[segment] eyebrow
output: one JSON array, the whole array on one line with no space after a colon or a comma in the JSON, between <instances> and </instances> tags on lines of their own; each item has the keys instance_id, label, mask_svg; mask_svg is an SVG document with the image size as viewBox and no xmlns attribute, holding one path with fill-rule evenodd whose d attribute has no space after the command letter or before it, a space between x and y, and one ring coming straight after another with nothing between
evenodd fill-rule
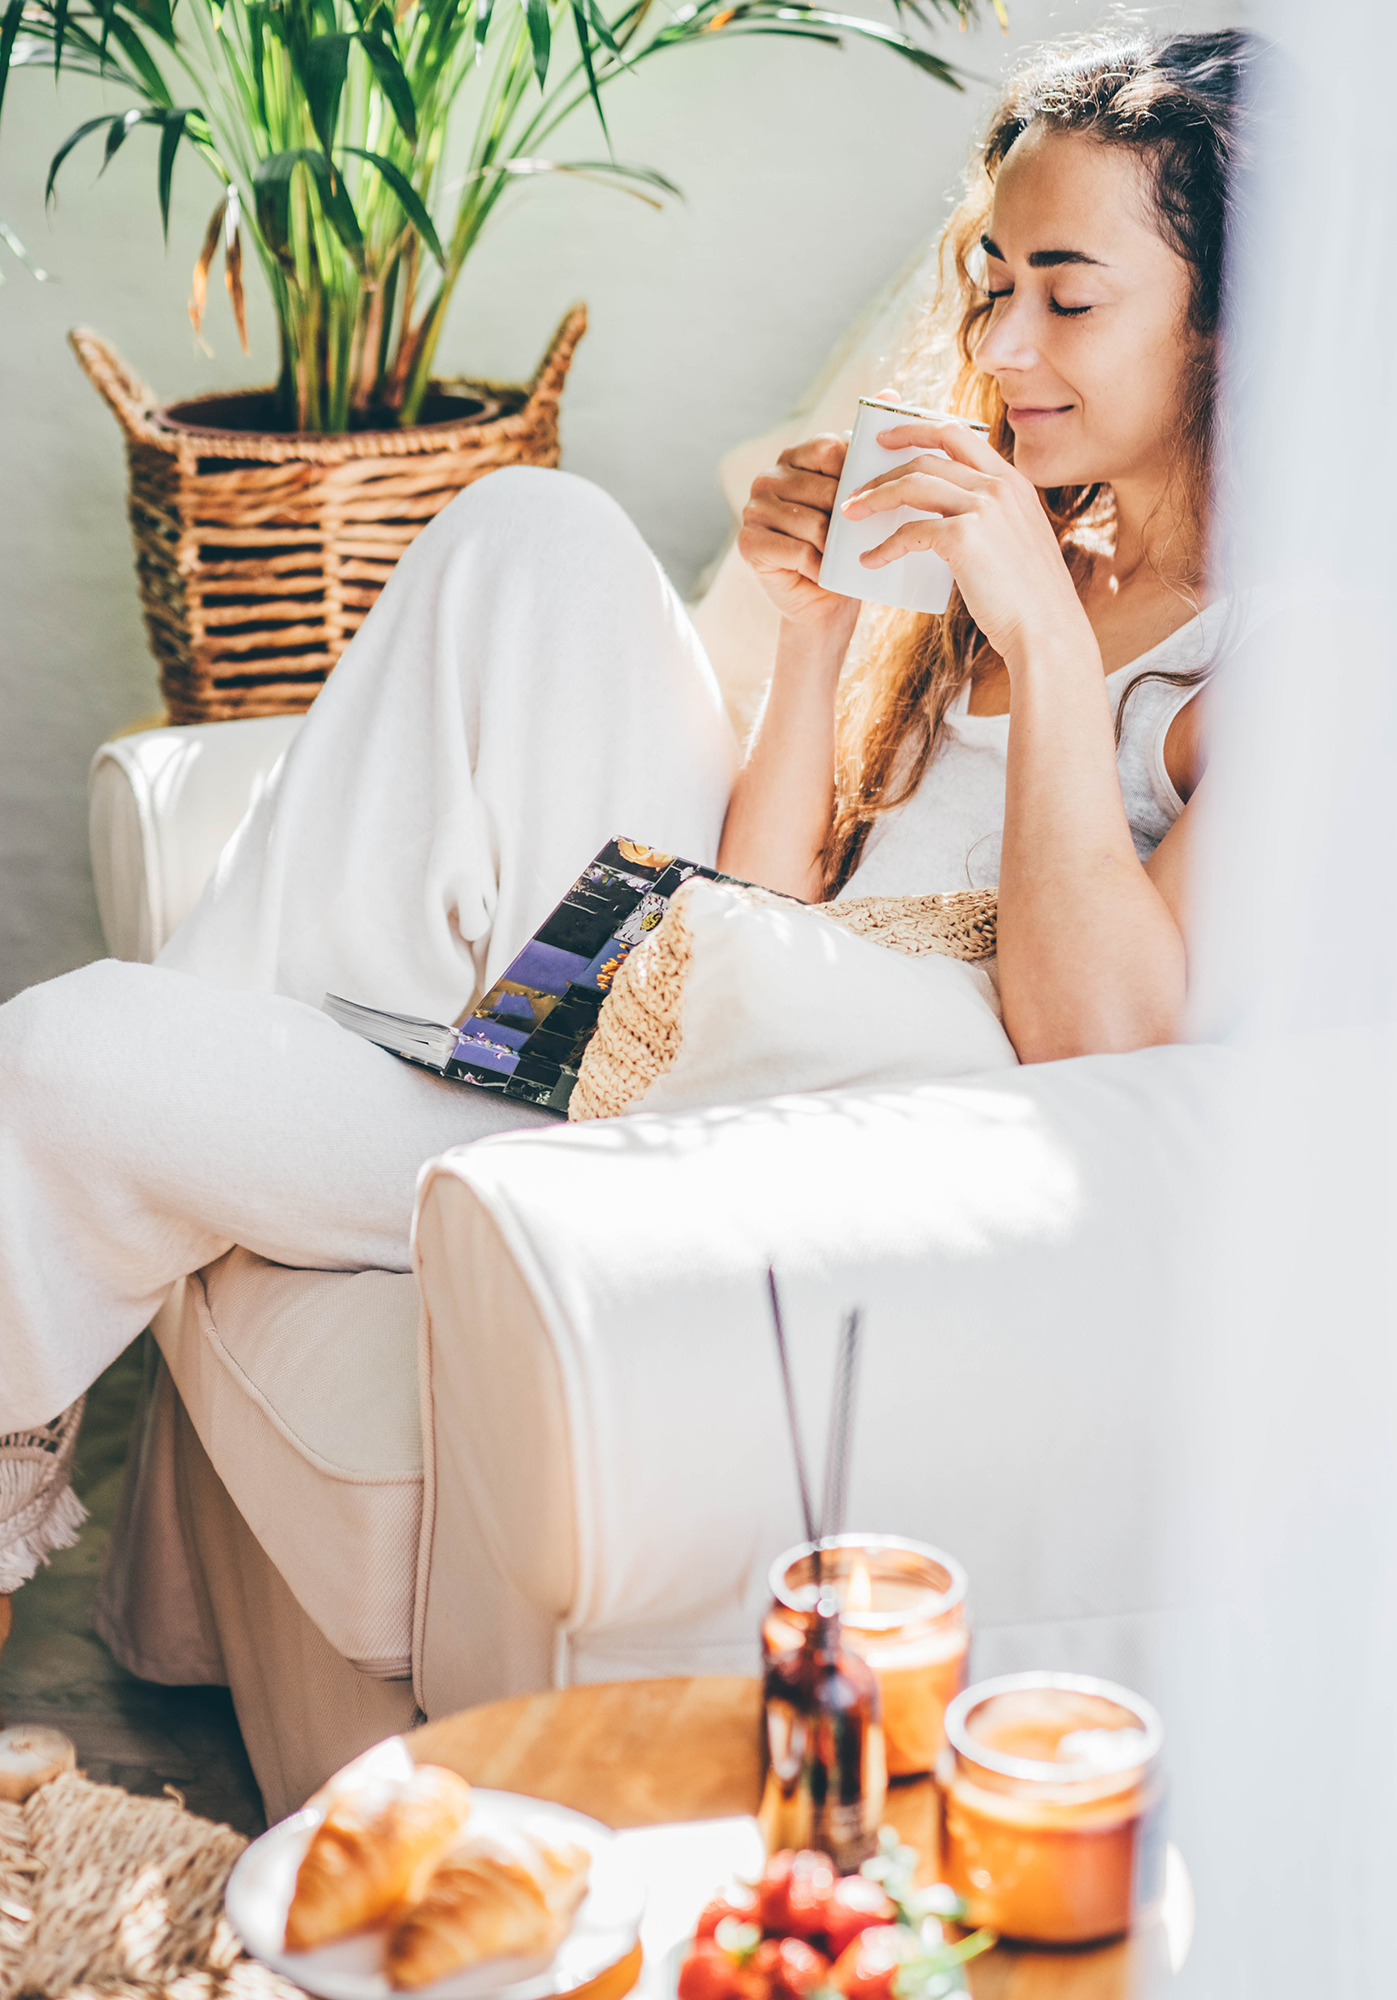
<instances>
[{"instance_id":1,"label":"eyebrow","mask_svg":"<svg viewBox=\"0 0 1397 2000\"><path fill-rule=\"evenodd\" d=\"M1105 268L1101 261L1074 249L1050 249L1031 252L1027 260L1030 267L1035 269L1052 268L1067 265L1081 265ZM986 254L1000 261L1006 261L1001 250L988 235L982 234L980 242Z\"/></svg>"}]
</instances>

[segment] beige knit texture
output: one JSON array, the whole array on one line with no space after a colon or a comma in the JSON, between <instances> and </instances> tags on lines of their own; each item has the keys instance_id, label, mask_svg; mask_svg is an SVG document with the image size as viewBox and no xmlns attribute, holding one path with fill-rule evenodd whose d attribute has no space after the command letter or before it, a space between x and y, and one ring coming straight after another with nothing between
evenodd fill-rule
<instances>
[{"instance_id":1,"label":"beige knit texture","mask_svg":"<svg viewBox=\"0 0 1397 2000\"><path fill-rule=\"evenodd\" d=\"M233 1864L247 1843L238 1833L192 1815L172 1799L145 1799L68 1773L41 1788L22 1806L0 1803L0 2000L39 1994L51 2000L90 1994L157 2000L297 2000L300 1989L245 1956L223 1913L224 1889Z\"/></svg>"},{"instance_id":2,"label":"beige knit texture","mask_svg":"<svg viewBox=\"0 0 1397 2000\"><path fill-rule=\"evenodd\" d=\"M881 946L912 956L939 954L974 963L993 957L997 949L997 890L983 890L902 898L886 897L857 898L815 906L818 914Z\"/></svg>"},{"instance_id":3,"label":"beige knit texture","mask_svg":"<svg viewBox=\"0 0 1397 2000\"><path fill-rule=\"evenodd\" d=\"M638 1106L657 1079L671 1069L681 1050L684 988L693 953L693 938L684 919L682 887L660 924L626 959L618 970L585 1051L568 1108L569 1121L619 1116ZM987 890L904 898L872 897L806 906L764 890L744 888L728 891L744 902L802 907L886 949L912 956L939 954L970 962L988 960L996 951L997 891Z\"/></svg>"},{"instance_id":4,"label":"beige knit texture","mask_svg":"<svg viewBox=\"0 0 1397 2000\"><path fill-rule=\"evenodd\" d=\"M655 1081L675 1063L682 1041L681 1017L684 987L692 956L692 936L685 922L681 895L672 901L660 924L624 960L603 1003L593 1035L587 1044L568 1106L568 1120L587 1120L618 1115L640 1100Z\"/></svg>"}]
</instances>

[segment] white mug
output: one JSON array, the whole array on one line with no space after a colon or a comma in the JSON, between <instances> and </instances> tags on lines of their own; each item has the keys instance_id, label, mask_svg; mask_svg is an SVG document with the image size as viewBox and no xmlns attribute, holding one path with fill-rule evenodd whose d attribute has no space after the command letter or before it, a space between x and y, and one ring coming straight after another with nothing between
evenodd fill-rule
<instances>
[{"instance_id":1,"label":"white mug","mask_svg":"<svg viewBox=\"0 0 1397 2000\"><path fill-rule=\"evenodd\" d=\"M940 614L946 610L953 584L952 571L943 559L930 550L908 553L876 569L863 568L858 557L883 543L904 523L928 518L926 511L904 507L876 513L856 522L840 512L843 502L880 474L918 457L949 455L921 445L897 449L882 447L876 435L900 420L942 418L947 414L864 396L859 405L833 509L818 580L822 589L894 608ZM988 425L958 417L952 419L988 436Z\"/></svg>"}]
</instances>

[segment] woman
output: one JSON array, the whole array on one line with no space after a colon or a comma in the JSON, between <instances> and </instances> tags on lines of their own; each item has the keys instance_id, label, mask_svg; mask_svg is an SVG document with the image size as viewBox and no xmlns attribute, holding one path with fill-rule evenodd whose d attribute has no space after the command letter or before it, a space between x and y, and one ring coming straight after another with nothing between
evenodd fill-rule
<instances>
[{"instance_id":1,"label":"woman","mask_svg":"<svg viewBox=\"0 0 1397 2000\"><path fill-rule=\"evenodd\" d=\"M721 865L810 899L833 892L900 893L999 880L999 979L1006 1027L1024 1062L1171 1040L1185 996L1184 901L1192 797L1204 762L1196 684L1222 620L1205 616L1207 515L1228 177L1247 38L1227 33L1176 38L1158 48L1095 44L1030 68L998 109L983 148L981 181L949 225L942 253L953 261L961 368L956 405L991 422L991 443L958 424L891 423L881 442L948 452L887 473L846 506L854 520L902 505L927 511L863 560L871 568L928 547L950 562L959 589L945 620L903 619L882 667L853 681L838 741L835 693L858 605L820 591L815 579L844 445L831 437L793 448L754 489L740 544L783 616L771 696L727 815ZM941 736L954 754L931 762Z\"/></svg>"},{"instance_id":2,"label":"woman","mask_svg":"<svg viewBox=\"0 0 1397 2000\"><path fill-rule=\"evenodd\" d=\"M448 1146L547 1115L442 1083L339 1031L319 1009L325 991L446 1020L495 978L590 854L619 831L803 897L916 894L999 881L1000 983L1007 1028L1023 1061L1142 1046L1174 1035L1185 993L1186 843L1204 752L1195 692L1221 640L1224 608L1207 597L1206 514L1229 174L1249 44L1238 34L1090 43L1051 53L1022 75L993 119L974 189L947 231L947 293L959 313L957 405L991 419L991 443L952 423L892 423L884 442L939 451L874 482L848 505L856 519L901 505L918 511L866 561L937 548L959 586L944 619L892 620L839 689L859 607L815 582L845 445L830 436L793 448L753 490L740 545L782 614L774 681L739 775L710 667L668 583L614 502L563 474L499 473L463 494L414 544L158 967L98 964L21 995L0 1011L0 1429L42 1427L0 1456L0 1591L14 1589L74 1528L66 1477L77 1413L54 1419L149 1320L170 1282L239 1244L290 1266L405 1269L416 1167Z\"/></svg>"}]
</instances>

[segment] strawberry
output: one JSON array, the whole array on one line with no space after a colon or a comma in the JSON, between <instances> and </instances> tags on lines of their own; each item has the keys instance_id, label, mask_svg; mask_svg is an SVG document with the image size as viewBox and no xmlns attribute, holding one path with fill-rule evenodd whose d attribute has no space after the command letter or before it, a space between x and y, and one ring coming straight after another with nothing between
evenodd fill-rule
<instances>
[{"instance_id":1,"label":"strawberry","mask_svg":"<svg viewBox=\"0 0 1397 2000\"><path fill-rule=\"evenodd\" d=\"M846 2000L894 2000L893 1983L904 1960L917 1951L917 1935L902 1925L882 1925L863 1930L837 1959L830 1976L831 1984L846 1996Z\"/></svg>"},{"instance_id":2,"label":"strawberry","mask_svg":"<svg viewBox=\"0 0 1397 2000\"><path fill-rule=\"evenodd\" d=\"M760 1923L758 1890L744 1883L732 1891L719 1896L708 1903L700 1914L695 1931L696 1941L712 1937L720 1923L731 1917L741 1923Z\"/></svg>"},{"instance_id":3,"label":"strawberry","mask_svg":"<svg viewBox=\"0 0 1397 2000\"><path fill-rule=\"evenodd\" d=\"M811 1937L822 1934L824 1905L838 1878L830 1858L821 1852L783 1850L770 1858L758 1886L761 1923L769 1935Z\"/></svg>"},{"instance_id":4,"label":"strawberry","mask_svg":"<svg viewBox=\"0 0 1397 2000\"><path fill-rule=\"evenodd\" d=\"M848 1875L837 1880L826 1899L822 1911L822 1929L827 1939L827 1947L830 1957L837 1960L860 1933L872 1927L891 1925L896 1915L894 1905L878 1884L860 1875Z\"/></svg>"},{"instance_id":5,"label":"strawberry","mask_svg":"<svg viewBox=\"0 0 1397 2000\"><path fill-rule=\"evenodd\" d=\"M830 1968L828 1959L801 1938L768 1939L759 1945L751 1961L753 1972L766 1980L770 2000L807 2000L807 1996L826 1985Z\"/></svg>"},{"instance_id":6,"label":"strawberry","mask_svg":"<svg viewBox=\"0 0 1397 2000\"><path fill-rule=\"evenodd\" d=\"M681 1969L677 1984L677 2000L770 2000L767 1981L752 1969L750 1951L734 1953L724 1949L712 1938L695 1943Z\"/></svg>"}]
</instances>

